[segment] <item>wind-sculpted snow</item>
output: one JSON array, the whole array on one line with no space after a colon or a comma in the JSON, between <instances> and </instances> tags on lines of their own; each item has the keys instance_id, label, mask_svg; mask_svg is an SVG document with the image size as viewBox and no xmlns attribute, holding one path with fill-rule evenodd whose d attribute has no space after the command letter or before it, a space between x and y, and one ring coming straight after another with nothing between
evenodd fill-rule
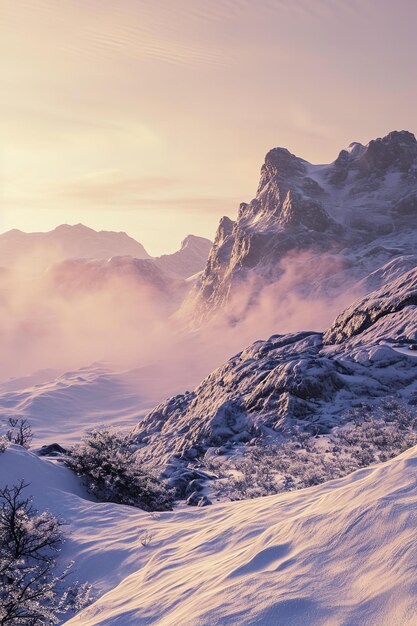
<instances>
[{"instance_id":1,"label":"wind-sculpted snow","mask_svg":"<svg viewBox=\"0 0 417 626\"><path fill-rule=\"evenodd\" d=\"M266 155L256 196L250 203L242 203L235 223L227 218L221 220L206 268L183 310L192 315L196 324L223 313L233 319L244 316L262 297L264 286L280 283L291 265L301 259L297 284L283 284L280 292L282 296L295 289L304 299L315 295L328 302L350 290L361 296L372 287L366 281L366 277L399 256L413 255L415 251L417 220L417 142L413 134L406 131L393 131L384 138L373 140L366 147L356 143L341 151L337 159L329 165L313 165L282 148L275 148ZM277 324L281 313L278 300L277 309Z\"/></svg>"},{"instance_id":2,"label":"wind-sculpted snow","mask_svg":"<svg viewBox=\"0 0 417 626\"><path fill-rule=\"evenodd\" d=\"M81 553L83 566L93 579L98 576L104 562L109 566L109 552L113 546L116 568L109 568L110 581L116 581L123 567L126 571L124 580L69 622L67 626L134 626L152 624L156 626L267 626L338 626L347 625L388 626L413 626L416 622L416 524L417 490L415 477L417 453L414 447L397 458L375 467L363 469L347 477L308 489L264 498L221 504L203 509L190 508L163 514L155 520L127 507L87 503L73 496L67 498L66 514L74 533L75 558ZM88 519L97 526L100 540L99 549L88 551ZM153 541L144 550L136 539L138 529L153 531ZM79 520L76 516L77 505L83 513ZM120 565L120 557L124 554L124 564ZM111 542L111 537L117 537L118 543Z\"/></svg>"},{"instance_id":3,"label":"wind-sculpted snow","mask_svg":"<svg viewBox=\"0 0 417 626\"><path fill-rule=\"evenodd\" d=\"M263 624L302 626L340 626L344 624L364 624L371 626L414 626L416 613L416 530L417 488L416 484L417 448L412 448L389 462L355 472L347 477L308 489L252 500L224 503L202 509L185 506L153 517L137 508L93 501L75 475L66 468L39 458L22 448L13 446L0 455L0 488L21 479L30 484L26 492L34 497L33 505L40 511L48 510L65 521L68 540L60 557L63 562L74 558L77 579L92 583L98 601L68 622L69 626L137 626L141 624L199 626L253 626ZM149 545L143 545L143 535L151 537Z\"/></svg>"},{"instance_id":4,"label":"wind-sculpted snow","mask_svg":"<svg viewBox=\"0 0 417 626\"><path fill-rule=\"evenodd\" d=\"M342 424L348 409L378 400L397 397L412 399L417 391L417 352L412 351L417 345L417 267L387 286L371 294L342 313L326 333L304 332L286 335L275 335L266 341L258 341L235 356L211 374L193 391L172 398L154 409L137 425L136 434L142 456L167 460L172 454L190 460L203 457L209 448L242 443L272 435L285 436L296 426L310 433L327 433L333 426Z\"/></svg>"}]
</instances>

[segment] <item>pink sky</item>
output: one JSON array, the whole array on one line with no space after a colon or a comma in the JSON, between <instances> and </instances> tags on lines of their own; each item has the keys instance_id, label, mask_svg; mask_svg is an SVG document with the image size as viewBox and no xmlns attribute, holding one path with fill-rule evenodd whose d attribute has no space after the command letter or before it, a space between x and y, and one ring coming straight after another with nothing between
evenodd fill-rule
<instances>
[{"instance_id":1,"label":"pink sky","mask_svg":"<svg viewBox=\"0 0 417 626\"><path fill-rule=\"evenodd\" d=\"M173 250L188 232L212 237L222 214L235 215L238 202L250 200L256 191L259 169L266 151L279 144L314 162L330 162L340 149L354 140L366 142L393 129L416 130L417 87L416 46L417 3L413 0L175 0L2 0L0 44L2 85L0 96L1 133L0 166L1 202L0 231L16 227L25 230L47 230L61 223L84 223L95 228L125 230L142 242L152 255Z\"/></svg>"}]
</instances>

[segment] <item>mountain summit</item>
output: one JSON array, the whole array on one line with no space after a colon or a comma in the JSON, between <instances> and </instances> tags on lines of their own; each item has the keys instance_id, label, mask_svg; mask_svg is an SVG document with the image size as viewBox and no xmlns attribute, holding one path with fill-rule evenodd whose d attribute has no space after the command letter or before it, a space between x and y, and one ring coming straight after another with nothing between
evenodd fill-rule
<instances>
[{"instance_id":1,"label":"mountain summit","mask_svg":"<svg viewBox=\"0 0 417 626\"><path fill-rule=\"evenodd\" d=\"M155 263L164 271L177 277L186 278L190 277L204 269L210 251L212 246L212 242L205 238L192 235L188 235L181 243L181 249L172 254L163 255L155 259Z\"/></svg>"},{"instance_id":2,"label":"mountain summit","mask_svg":"<svg viewBox=\"0 0 417 626\"><path fill-rule=\"evenodd\" d=\"M298 285L304 293L336 295L396 257L415 253L417 218L417 140L409 131L394 131L383 137L371 141L365 146L356 142L340 152L335 161L324 165L314 165L281 147L269 151L262 166L256 197L248 203L241 203L236 222L224 217L220 222L205 271L191 296L195 318L200 321L229 306L237 294L242 301L243 287L247 288L246 304L252 303L264 286L278 281L283 276L283 262L285 257L303 255L306 268L314 271L314 278ZM323 263L323 255L333 255L329 263Z\"/></svg>"}]
</instances>

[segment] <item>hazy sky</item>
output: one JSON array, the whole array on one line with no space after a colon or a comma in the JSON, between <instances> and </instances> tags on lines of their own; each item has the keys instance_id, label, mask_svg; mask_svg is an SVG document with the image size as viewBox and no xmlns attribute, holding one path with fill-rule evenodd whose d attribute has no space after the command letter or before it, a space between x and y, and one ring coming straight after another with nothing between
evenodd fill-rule
<instances>
[{"instance_id":1,"label":"hazy sky","mask_svg":"<svg viewBox=\"0 0 417 626\"><path fill-rule=\"evenodd\" d=\"M141 241L152 255L175 249L188 232L213 237L218 221L223 214L234 216L238 203L253 198L264 154L273 146L281 145L314 162L330 162L351 140L366 141L394 129L417 130L417 4L416 0L93 0L0 0L1 115L0 172L1 198L0 231L16 227L25 230L45 230L62 223L84 223L95 228L125 230Z\"/></svg>"}]
</instances>

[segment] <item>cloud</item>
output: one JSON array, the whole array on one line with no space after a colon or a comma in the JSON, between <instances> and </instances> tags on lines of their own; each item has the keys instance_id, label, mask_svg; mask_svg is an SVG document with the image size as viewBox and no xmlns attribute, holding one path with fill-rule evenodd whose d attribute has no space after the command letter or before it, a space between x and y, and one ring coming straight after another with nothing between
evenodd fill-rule
<instances>
[{"instance_id":1,"label":"cloud","mask_svg":"<svg viewBox=\"0 0 417 626\"><path fill-rule=\"evenodd\" d=\"M281 278L272 284L265 284L253 275L235 294L229 307L197 331L191 331L177 311L185 292L183 283L157 280L131 262L110 264L96 261L81 261L55 266L35 277L29 272L39 261L38 254L32 253L21 259L12 270L0 273L0 338L2 345L2 360L0 366L0 380L15 376L23 376L44 368L68 370L99 361L109 363L118 370L137 369L146 373L147 384L155 397L160 398L196 386L202 378L228 358L254 341L277 333L324 329L342 309L358 295L351 291L337 297L323 297L316 291L306 292L305 287L311 284L315 273L330 279L333 273L343 269L331 255L316 256L313 265L308 254L289 255L281 264ZM50 250L51 258L55 258L56 250ZM256 285L257 297L253 299L253 289Z\"/></svg>"},{"instance_id":2,"label":"cloud","mask_svg":"<svg viewBox=\"0 0 417 626\"><path fill-rule=\"evenodd\" d=\"M238 206L240 200L234 197L208 196L181 192L187 186L186 182L178 178L163 176L128 176L117 170L107 170L64 181L51 183L32 182L25 186L23 191L18 187L8 189L7 202L9 208L29 205L41 208L64 206L68 209L70 218L72 211L79 211L81 205L89 210L112 209L141 210L176 210L225 213L225 207Z\"/></svg>"}]
</instances>

